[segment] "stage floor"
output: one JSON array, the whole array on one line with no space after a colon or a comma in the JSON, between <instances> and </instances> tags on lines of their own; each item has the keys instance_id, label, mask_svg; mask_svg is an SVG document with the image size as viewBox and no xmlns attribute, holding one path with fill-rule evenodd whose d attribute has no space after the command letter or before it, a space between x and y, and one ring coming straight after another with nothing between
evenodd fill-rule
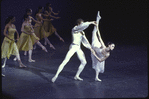
<instances>
[{"instance_id":1,"label":"stage floor","mask_svg":"<svg viewBox=\"0 0 149 99\"><path fill-rule=\"evenodd\" d=\"M62 98L139 98L143 98L148 96L148 73L147 50L147 46L116 46L115 50L112 52L110 57L106 60L105 71L103 74L99 74L99 78L103 81L99 82L94 81L95 76L95 72L92 68L90 53L89 49L82 48L86 56L87 64L80 76L84 81L75 81L73 78L79 66L80 62L75 54L68 63L60 74L58 78L55 83L50 82L52 78L56 72L58 67L63 60L69 48L69 44L65 43L61 43L56 45L55 44L56 50L52 50L49 46L46 46L49 52L47 53L40 49L42 48L37 47L37 49L33 51L33 58L37 61L34 63L30 63L26 60L28 60L28 55L26 56L23 55L23 52L20 52L22 61L28 68L19 68L18 62L13 61L14 55L7 61L6 67L2 69L2 73L5 74L5 77L2 77L2 89L3 99L39 99Z\"/></svg>"}]
</instances>

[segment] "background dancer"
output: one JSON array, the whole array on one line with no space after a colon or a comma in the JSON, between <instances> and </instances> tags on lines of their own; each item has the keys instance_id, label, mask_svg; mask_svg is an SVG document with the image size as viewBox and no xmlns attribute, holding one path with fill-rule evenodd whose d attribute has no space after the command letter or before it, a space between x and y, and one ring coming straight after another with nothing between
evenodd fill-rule
<instances>
[{"instance_id":1,"label":"background dancer","mask_svg":"<svg viewBox=\"0 0 149 99\"><path fill-rule=\"evenodd\" d=\"M36 23L34 28L35 32L35 33L37 36L38 37L41 39L43 39L44 38L50 46L52 49L56 49L54 47L51 43L46 36L46 33L44 29L42 24L44 20L45 21L52 21L48 19L43 19L42 15L43 7L38 7L38 10L36 14L35 15L37 20L41 22L40 24L38 23ZM36 46L36 44L34 48L35 50Z\"/></svg>"},{"instance_id":2,"label":"background dancer","mask_svg":"<svg viewBox=\"0 0 149 99\"><path fill-rule=\"evenodd\" d=\"M92 47L96 53L97 55L97 57L95 57L91 52L92 64L93 70L94 68L96 73L95 80L96 81L102 81L98 78L99 74L99 73L103 73L104 71L105 61L110 55L110 51L114 49L115 45L114 44L109 42L107 46L107 48L101 38L100 33L98 29L99 20L101 19L100 15L99 14L99 10L97 16L96 20L97 26L94 26L94 29L92 33ZM97 35L98 33L99 39L98 41ZM97 58L98 57L100 58Z\"/></svg>"},{"instance_id":3,"label":"background dancer","mask_svg":"<svg viewBox=\"0 0 149 99\"><path fill-rule=\"evenodd\" d=\"M47 49L39 42L39 38L34 34L34 30L32 26L29 21L30 19L31 18L27 16L29 15L24 15L24 21L22 25L21 31L22 31L20 38L17 43L18 49L21 51L29 51L29 60L27 61L31 62L35 62L35 60L32 60L32 52L33 46L36 42L42 49L43 50L46 52L47 52ZM17 58L13 59L16 60L16 59Z\"/></svg>"},{"instance_id":4,"label":"background dancer","mask_svg":"<svg viewBox=\"0 0 149 99\"><path fill-rule=\"evenodd\" d=\"M56 30L52 24L51 21L47 21L45 20L43 24L44 29L46 32L46 37L50 36L54 33L63 43L64 41L62 37L60 37L60 36L56 31ZM49 7L45 7L44 10L44 12L43 16L47 19L53 20L49 17L51 17L51 11L49 14ZM54 17L53 15L53 18L58 19L60 18L58 17ZM45 45L47 45L47 41L45 39Z\"/></svg>"},{"instance_id":5,"label":"background dancer","mask_svg":"<svg viewBox=\"0 0 149 99\"><path fill-rule=\"evenodd\" d=\"M15 22L15 18L14 16L10 16L6 19L5 23L6 27L5 25L4 33L5 37L2 44L1 49L1 59L5 58L4 61L3 66L2 64L2 68L4 68L6 64L7 59L8 57L8 60L11 55L15 55L17 58L19 63L19 67L26 67L26 66L22 64L19 53L16 43L15 44L14 34L17 33L17 41L19 38L19 34L17 30L16 31L16 27L13 23ZM8 35L7 33L8 31Z\"/></svg>"},{"instance_id":6,"label":"background dancer","mask_svg":"<svg viewBox=\"0 0 149 99\"><path fill-rule=\"evenodd\" d=\"M28 15L29 19L30 18L29 22L32 26L32 21L36 22L34 23L39 23L40 24L42 22L37 21L31 16L32 14L32 9L26 9L26 13L24 14ZM25 50L24 55L27 55L27 51L26 52ZM34 27L34 26L33 25L33 27Z\"/></svg>"},{"instance_id":7,"label":"background dancer","mask_svg":"<svg viewBox=\"0 0 149 99\"><path fill-rule=\"evenodd\" d=\"M89 22L85 22L81 19L79 19L77 20L77 24L72 30L72 39L73 37L72 44L70 46L69 51L67 53L65 58L58 68L58 69L55 76L52 79L52 83L53 81L54 83L57 78L59 74L63 69L66 64L67 64L70 59L74 54L75 53L77 53L77 55L79 59L81 62L81 63L76 74L74 78L76 80L80 80L82 81L83 79L79 77L80 74L84 68L87 62L86 61L85 56L82 50L81 49L81 42L86 48L90 49L93 54L95 54L93 49L92 49L90 44L87 39L83 30L84 30L91 24L97 25L96 24L96 22L95 21Z\"/></svg>"}]
</instances>

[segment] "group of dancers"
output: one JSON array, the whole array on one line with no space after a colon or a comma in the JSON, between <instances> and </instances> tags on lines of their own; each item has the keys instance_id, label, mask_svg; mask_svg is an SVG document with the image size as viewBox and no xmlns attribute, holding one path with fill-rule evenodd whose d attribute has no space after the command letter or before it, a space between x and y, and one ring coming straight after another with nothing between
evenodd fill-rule
<instances>
[{"instance_id":1,"label":"group of dancers","mask_svg":"<svg viewBox=\"0 0 149 99\"><path fill-rule=\"evenodd\" d=\"M6 19L5 24L6 25L4 31L5 38L4 39L1 48L1 58L4 59L4 64L3 62L2 68L4 68L6 64L7 58L9 59L11 55L15 55L14 61L18 61L19 63L19 67L23 68L26 67L22 62L20 56L19 51L24 51L24 55L27 55L27 51L28 51L29 57L28 61L30 62L34 62L36 61L32 59L32 53L33 49L36 49L36 45L38 45L46 52L48 52L45 46L43 46L40 42L40 40L44 38L45 42L44 43L45 45L49 44L52 49L56 49L55 48L51 43L48 38L48 37L54 33L60 40L64 42L63 38L59 35L54 27L51 22L53 20L52 18L58 19L61 17L56 17L51 14L57 15L60 13L55 13L52 11L51 4L47 3L43 13L43 7L38 7L38 11L36 12L35 16L37 20L36 20L31 16L32 12L32 10L27 8L25 16L24 14L24 20L22 24L21 33L20 38L18 32L14 24L15 18L14 16L10 16ZM72 39L73 39L68 52L65 57L65 58L58 68L58 69L55 75L52 79L51 81L54 83L58 77L60 73L73 55L76 53L81 63L75 76L74 79L77 80L84 81L82 80L84 79L80 78L80 74L83 70L85 66L87 63L84 52L81 49L81 43L87 48L91 50L91 52L92 66L96 73L95 80L96 81L102 81L98 78L99 74L99 73L103 73L104 71L105 60L110 56L110 51L114 49L115 45L114 43L108 43L107 47L102 40L99 30L98 25L99 25L99 21L101 18L98 10L96 21L86 22L85 23L82 19L78 19L76 23L77 23L75 27L72 30ZM92 34L92 44L90 44L85 35L85 34L84 30L89 27L93 23L94 27ZM17 37L16 41L14 38L14 34L17 33ZM31 21L35 21L35 25L33 26ZM2 74L2 76L6 76L4 75ZM14 42L17 41L17 43Z\"/></svg>"}]
</instances>

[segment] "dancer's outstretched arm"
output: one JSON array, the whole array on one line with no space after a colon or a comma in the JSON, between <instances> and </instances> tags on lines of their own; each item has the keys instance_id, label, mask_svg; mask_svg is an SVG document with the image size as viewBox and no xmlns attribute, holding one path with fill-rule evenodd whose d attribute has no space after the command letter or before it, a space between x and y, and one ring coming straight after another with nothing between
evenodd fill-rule
<instances>
[{"instance_id":1,"label":"dancer's outstretched arm","mask_svg":"<svg viewBox=\"0 0 149 99\"><path fill-rule=\"evenodd\" d=\"M48 19L43 19L43 17L39 15L38 14L39 19L45 21L52 21Z\"/></svg>"},{"instance_id":2,"label":"dancer's outstretched arm","mask_svg":"<svg viewBox=\"0 0 149 99\"><path fill-rule=\"evenodd\" d=\"M53 12L53 9L51 7L51 11L54 15L58 15L59 14L59 10L58 13Z\"/></svg>"},{"instance_id":3,"label":"dancer's outstretched arm","mask_svg":"<svg viewBox=\"0 0 149 99\"><path fill-rule=\"evenodd\" d=\"M36 23L42 23L36 20L32 17L29 17Z\"/></svg>"},{"instance_id":4,"label":"dancer's outstretched arm","mask_svg":"<svg viewBox=\"0 0 149 99\"><path fill-rule=\"evenodd\" d=\"M73 32L77 33L82 31L86 29L90 24L92 24L96 25L96 22L94 21L90 21L92 22L86 22L79 24L81 25L76 26L72 29L72 33Z\"/></svg>"}]
</instances>

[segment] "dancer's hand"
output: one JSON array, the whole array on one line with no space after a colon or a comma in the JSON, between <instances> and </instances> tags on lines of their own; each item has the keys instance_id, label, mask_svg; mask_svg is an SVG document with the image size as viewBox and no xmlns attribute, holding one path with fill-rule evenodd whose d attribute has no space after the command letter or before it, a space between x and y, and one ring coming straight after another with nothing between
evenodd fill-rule
<instances>
[{"instance_id":1,"label":"dancer's hand","mask_svg":"<svg viewBox=\"0 0 149 99\"><path fill-rule=\"evenodd\" d=\"M96 27L97 25L96 21L92 21L91 24L95 25Z\"/></svg>"},{"instance_id":2,"label":"dancer's hand","mask_svg":"<svg viewBox=\"0 0 149 99\"><path fill-rule=\"evenodd\" d=\"M90 49L93 55L95 55L95 52L92 48Z\"/></svg>"},{"instance_id":3,"label":"dancer's hand","mask_svg":"<svg viewBox=\"0 0 149 99\"><path fill-rule=\"evenodd\" d=\"M62 17L56 17L56 19L60 19Z\"/></svg>"}]
</instances>

